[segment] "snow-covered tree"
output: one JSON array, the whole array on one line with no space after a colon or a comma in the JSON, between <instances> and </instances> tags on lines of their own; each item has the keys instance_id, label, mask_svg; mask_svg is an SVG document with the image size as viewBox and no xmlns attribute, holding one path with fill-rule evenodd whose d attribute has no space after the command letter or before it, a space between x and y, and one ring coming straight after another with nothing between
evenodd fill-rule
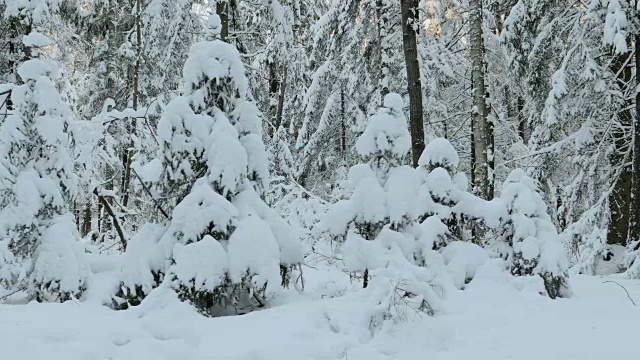
<instances>
[{"instance_id":1,"label":"snow-covered tree","mask_svg":"<svg viewBox=\"0 0 640 360\"><path fill-rule=\"evenodd\" d=\"M384 105L370 119L367 127L356 143L356 148L364 163L353 166L349 171L348 184L352 192L350 199L339 201L330 211L325 221L316 230L343 241L350 228L367 240L374 240L384 226L390 226L394 229L399 229L417 220L416 195L419 185L419 179L415 170L405 164L410 148L410 139L406 121L402 110L403 100L397 93L391 93L385 96Z\"/></svg>"},{"instance_id":2,"label":"snow-covered tree","mask_svg":"<svg viewBox=\"0 0 640 360\"><path fill-rule=\"evenodd\" d=\"M447 225L450 235L462 240L462 224L463 214L456 211L456 205L463 199L463 195L467 190L467 180L465 174L457 171L459 163L459 156L449 141L443 138L437 138L428 142L419 160L419 168L424 180L421 196L423 202L422 215L425 219L430 216L437 215L440 220ZM437 248L445 244L436 244Z\"/></svg>"},{"instance_id":3,"label":"snow-covered tree","mask_svg":"<svg viewBox=\"0 0 640 360\"><path fill-rule=\"evenodd\" d=\"M184 67L183 95L171 101L158 126L158 133L161 144L160 159L164 167L165 190L176 204L165 232L157 245L164 249L167 267L148 270L166 274L165 278L184 300L192 302L201 313L214 316L220 309L237 312L252 306L264 306L268 296L282 284L286 286L289 267L301 261L300 251L286 224L261 199L268 182L267 157L261 137L261 114L251 100L243 65L236 47L219 40L194 43ZM138 295L135 288L123 286L125 294ZM135 284L145 289L151 289L147 284Z\"/></svg>"},{"instance_id":4,"label":"snow-covered tree","mask_svg":"<svg viewBox=\"0 0 640 360\"><path fill-rule=\"evenodd\" d=\"M508 177L501 194L501 199L506 205L507 215L501 226L501 238L509 247L508 258L511 264L511 274L518 276L538 275L542 277L548 296L554 299L558 297L567 297L571 295L571 290L568 280L568 263L563 245L559 240L556 228L547 212L547 207L540 194L536 182L519 169L515 169Z\"/></svg>"},{"instance_id":5,"label":"snow-covered tree","mask_svg":"<svg viewBox=\"0 0 640 360\"><path fill-rule=\"evenodd\" d=\"M424 248L420 245L439 236L438 230L431 227L436 219L446 233L446 227L435 218L425 222L425 233L421 233L419 220L421 199L417 195L420 189L420 176L416 170L405 164L410 161L411 140L406 119L402 113L403 101L401 95L390 93L385 96L383 106L370 119L367 127L356 143L356 149L364 162L354 166L349 170L348 185L352 193L349 199L339 201L331 207L326 217L314 229L314 235L339 242L347 270L362 274L364 288L371 284L377 286L396 282L396 286L389 291L407 299L405 305L431 313L437 309L438 298L432 287L441 286L431 273L424 259L429 257L433 247Z\"/></svg>"},{"instance_id":6,"label":"snow-covered tree","mask_svg":"<svg viewBox=\"0 0 640 360\"><path fill-rule=\"evenodd\" d=\"M70 111L58 92L55 81L60 78L61 72L56 63L46 58L41 52L52 42L40 32L32 32L22 38L23 51L29 57L16 68L20 81L11 88L12 109L0 126L0 240L4 255L0 268L7 263L13 264L9 271L2 270L3 284L25 289L30 297L40 301L64 301L80 297L85 289L88 269L83 257L83 251L78 242L79 238L73 216L69 209L70 199L75 194L77 182L69 149L72 143L68 130L73 119Z\"/></svg>"}]
</instances>

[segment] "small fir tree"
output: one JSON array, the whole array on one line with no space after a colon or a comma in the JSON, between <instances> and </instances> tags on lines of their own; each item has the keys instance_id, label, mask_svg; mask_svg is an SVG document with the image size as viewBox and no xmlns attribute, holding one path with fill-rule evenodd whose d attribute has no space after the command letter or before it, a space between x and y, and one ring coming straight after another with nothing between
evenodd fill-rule
<instances>
[{"instance_id":1,"label":"small fir tree","mask_svg":"<svg viewBox=\"0 0 640 360\"><path fill-rule=\"evenodd\" d=\"M86 288L88 268L84 260L74 219L69 210L69 202L76 189L76 178L73 171L73 163L69 150L72 140L68 131L71 120L71 112L58 92L55 81L61 77L61 71L54 62L46 59L41 54L41 49L51 44L50 40L41 33L32 32L21 41L28 57L17 69L20 81L11 88L12 110L0 127L0 241L4 260L0 262L0 282L5 286L27 290L28 297L41 301L63 301L80 297Z\"/></svg>"},{"instance_id":2,"label":"small fir tree","mask_svg":"<svg viewBox=\"0 0 640 360\"><path fill-rule=\"evenodd\" d=\"M571 290L568 280L568 265L565 252L558 238L557 231L548 214L545 202L540 194L536 182L519 169L512 171L505 182L501 197L506 207L507 213L502 225L502 240L509 245L510 252L508 258L512 275L525 276L538 275L542 277L548 296L554 299L558 297L567 297L571 295Z\"/></svg>"},{"instance_id":3,"label":"small fir tree","mask_svg":"<svg viewBox=\"0 0 640 360\"><path fill-rule=\"evenodd\" d=\"M239 52L231 45L220 40L214 39L194 44L184 67L184 81L183 94L170 103L158 126L158 132L161 148L159 155L164 167L163 176L166 192L172 194L175 206L165 231L157 243L151 242L150 246L161 246L165 260L165 266L148 267L150 272L166 274L165 278L178 293L180 298L190 302L203 314L212 315L224 312L238 312L265 305L269 295L281 285L287 285L290 267L298 263L302 258L300 250L284 221L264 203L263 197L268 183L267 159L261 135L261 115L251 99ZM139 284L128 282L122 291L134 295L136 301L150 290L156 282L153 276L146 276L149 283ZM215 37L216 29L212 29L210 36ZM138 286L147 291L138 292Z\"/></svg>"}]
</instances>

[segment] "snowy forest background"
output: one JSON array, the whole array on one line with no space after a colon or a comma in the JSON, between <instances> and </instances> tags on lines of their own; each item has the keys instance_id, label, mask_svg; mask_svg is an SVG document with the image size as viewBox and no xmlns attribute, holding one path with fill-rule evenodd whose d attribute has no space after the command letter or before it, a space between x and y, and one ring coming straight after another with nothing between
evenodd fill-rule
<instances>
[{"instance_id":1,"label":"snowy forest background","mask_svg":"<svg viewBox=\"0 0 640 360\"><path fill-rule=\"evenodd\" d=\"M629 278L640 278L640 108L637 71L640 65L640 2L633 0L209 0L1 0L0 33L0 301L59 302L83 298L99 287L104 305L121 310L137 305L157 287L170 289L205 315L234 314L268 306L286 288L304 292L306 277L346 275L355 290L366 287L385 300L380 319L403 317L405 307L431 314L437 313L447 292L466 287L480 264L489 261L512 277L532 279L549 298L571 297L571 274L623 273ZM96 281L96 264L104 258L115 264L109 281Z\"/></svg>"}]
</instances>

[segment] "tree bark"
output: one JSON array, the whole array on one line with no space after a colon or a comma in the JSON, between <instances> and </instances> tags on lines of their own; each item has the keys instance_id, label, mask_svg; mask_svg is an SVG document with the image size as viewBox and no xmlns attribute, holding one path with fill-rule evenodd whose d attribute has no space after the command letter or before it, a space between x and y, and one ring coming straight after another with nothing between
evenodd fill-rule
<instances>
[{"instance_id":1,"label":"tree bark","mask_svg":"<svg viewBox=\"0 0 640 360\"><path fill-rule=\"evenodd\" d=\"M277 106L271 100L277 96L279 88L279 82L277 76L276 65L274 61L268 60L267 65L269 76L268 84L269 90L269 96L268 111L269 119L274 121L267 124L267 134L269 138L272 138L274 134L278 127L277 120L274 116L278 109L273 109Z\"/></svg>"},{"instance_id":2,"label":"tree bark","mask_svg":"<svg viewBox=\"0 0 640 360\"><path fill-rule=\"evenodd\" d=\"M487 164L488 168L488 186L487 199L493 199L495 190L494 172L495 166L495 141L494 124L491 119L487 119L486 123L487 125L487 140L488 162ZM486 94L487 98L490 95Z\"/></svg>"},{"instance_id":3,"label":"tree bark","mask_svg":"<svg viewBox=\"0 0 640 360\"><path fill-rule=\"evenodd\" d=\"M522 140L525 145L527 145L529 141L529 135L527 121L524 114L524 99L520 96L518 96L517 103L517 111L518 129L518 133Z\"/></svg>"},{"instance_id":4,"label":"tree bark","mask_svg":"<svg viewBox=\"0 0 640 360\"><path fill-rule=\"evenodd\" d=\"M284 103L286 93L287 79L287 67L283 63L281 78L278 80L278 72L276 68L276 64L273 62L269 62L268 66L270 75L269 84L270 99L277 98L277 102L274 106L271 102L269 105L269 112L270 116L273 116L273 123L268 125L268 135L270 139L282 124Z\"/></svg>"},{"instance_id":5,"label":"tree bark","mask_svg":"<svg viewBox=\"0 0 640 360\"><path fill-rule=\"evenodd\" d=\"M377 22L378 40L377 59L379 67L378 82L378 86L380 93L380 105L382 105L384 97L390 92L389 85L389 66L388 62L389 58L389 54L386 54L388 45L387 42L389 23L389 14L387 13L389 9L386 9L382 0L376 0L376 12Z\"/></svg>"},{"instance_id":6,"label":"tree bark","mask_svg":"<svg viewBox=\"0 0 640 360\"><path fill-rule=\"evenodd\" d=\"M472 66L473 104L473 125L474 141L473 146L475 154L474 175L474 183L476 194L480 197L487 200L490 200L489 157L490 148L489 127L487 119L487 109L486 96L485 75L483 31L482 26L483 19L482 0L471 0L470 29L471 56Z\"/></svg>"},{"instance_id":7,"label":"tree bark","mask_svg":"<svg viewBox=\"0 0 640 360\"><path fill-rule=\"evenodd\" d=\"M139 105L140 67L142 58L142 27L141 12L142 14L141 0L136 0L136 30L137 52L136 60L134 70L134 83L132 99L133 107L134 111L138 109ZM131 168L134 152L134 143L132 139L126 149L124 149L123 154L124 175L122 185L123 197L122 204L125 208L128 205L130 196ZM129 136L131 137L136 131L136 117L131 118L131 123L129 127Z\"/></svg>"},{"instance_id":8,"label":"tree bark","mask_svg":"<svg viewBox=\"0 0 640 360\"><path fill-rule=\"evenodd\" d=\"M341 89L341 127L340 146L339 150L344 158L346 156L347 144L347 134L346 119L345 121L346 116L345 95L343 86Z\"/></svg>"},{"instance_id":9,"label":"tree bark","mask_svg":"<svg viewBox=\"0 0 640 360\"><path fill-rule=\"evenodd\" d=\"M278 104L276 114L276 120L275 124L277 125L276 129L282 125L283 114L284 102L286 93L287 81L287 68L284 64L282 78L280 84L280 92L278 100Z\"/></svg>"},{"instance_id":10,"label":"tree bark","mask_svg":"<svg viewBox=\"0 0 640 360\"><path fill-rule=\"evenodd\" d=\"M633 153L632 172L631 205L629 231L629 241L636 241L640 240L640 91L637 91L635 99L635 119L633 129ZM640 49L637 48L640 41L640 34L635 34L635 52L636 84L640 89L640 78L639 74L640 68Z\"/></svg>"},{"instance_id":11,"label":"tree bark","mask_svg":"<svg viewBox=\"0 0 640 360\"><path fill-rule=\"evenodd\" d=\"M220 35L220 39L223 41L228 42L229 32L229 17L228 0L218 0L216 8L216 12L220 18L222 27Z\"/></svg>"},{"instance_id":12,"label":"tree bark","mask_svg":"<svg viewBox=\"0 0 640 360\"><path fill-rule=\"evenodd\" d=\"M418 58L416 29L413 27L418 26L418 0L400 0L403 35L403 43L405 63L406 67L410 108L410 128L412 147L412 160L414 168L418 166L418 161L425 147L424 132L421 78Z\"/></svg>"},{"instance_id":13,"label":"tree bark","mask_svg":"<svg viewBox=\"0 0 640 360\"><path fill-rule=\"evenodd\" d=\"M83 215L81 233L81 237L84 237L83 238L88 235L91 231L92 227L92 214L91 201L89 198L83 211Z\"/></svg>"},{"instance_id":14,"label":"tree bark","mask_svg":"<svg viewBox=\"0 0 640 360\"><path fill-rule=\"evenodd\" d=\"M613 244L626 245L629 237L630 213L631 209L632 167L628 163L631 157L625 153L630 139L626 136L624 130L613 130L615 152L611 159L612 163L623 168L618 179L615 179L615 186L609 197L610 213L611 220L609 228L607 242ZM614 74L618 74L618 83L621 88L629 85L632 79L633 74L630 62L631 52L623 54L617 55L611 64L611 70ZM620 112L618 116L622 125L632 127L634 122L633 119L634 115L632 110L631 103L629 101L624 105L627 109Z\"/></svg>"}]
</instances>

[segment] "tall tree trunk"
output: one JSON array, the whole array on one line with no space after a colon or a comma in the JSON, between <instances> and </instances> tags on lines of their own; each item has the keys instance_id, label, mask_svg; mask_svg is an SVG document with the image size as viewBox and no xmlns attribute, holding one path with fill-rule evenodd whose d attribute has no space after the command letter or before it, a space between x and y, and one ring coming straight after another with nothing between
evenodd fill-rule
<instances>
[{"instance_id":1,"label":"tall tree trunk","mask_svg":"<svg viewBox=\"0 0 640 360\"><path fill-rule=\"evenodd\" d=\"M419 26L417 14L419 0L401 0L401 12L403 35L403 41L404 55L407 75L409 99L410 103L410 128L412 147L412 158L414 167L418 167L418 161L425 147L424 135L423 112L421 80L418 58L417 43L417 37L415 27Z\"/></svg>"},{"instance_id":2,"label":"tall tree trunk","mask_svg":"<svg viewBox=\"0 0 640 360\"><path fill-rule=\"evenodd\" d=\"M345 121L346 115L346 109L344 88L341 86L341 126L340 147L340 151L344 159L346 157L347 143L347 132L346 119Z\"/></svg>"},{"instance_id":3,"label":"tall tree trunk","mask_svg":"<svg viewBox=\"0 0 640 360\"><path fill-rule=\"evenodd\" d=\"M389 19L388 9L386 9L382 0L376 0L376 9L378 38L377 61L379 66L378 83L378 88L380 92L380 100L382 105L384 97L390 92L389 85L389 68L388 64L389 58L389 54L386 54L389 44L387 44L388 39Z\"/></svg>"},{"instance_id":4,"label":"tall tree trunk","mask_svg":"<svg viewBox=\"0 0 640 360\"><path fill-rule=\"evenodd\" d=\"M278 127L277 120L275 115L277 111L276 105L272 100L278 96L279 84L275 62L268 59L267 66L269 74L268 84L269 92L268 115L269 121L267 125L267 134L269 138L272 138L274 134Z\"/></svg>"},{"instance_id":5,"label":"tall tree trunk","mask_svg":"<svg viewBox=\"0 0 640 360\"><path fill-rule=\"evenodd\" d=\"M629 139L626 135L624 130L613 130L615 153L611 158L611 162L623 168L619 177L615 182L615 187L609 197L611 222L609 228L607 241L611 244L615 244L626 245L629 234L630 214L631 208L632 168L629 164L630 156L625 153L628 146ZM611 71L618 76L618 83L621 88L629 86L633 74L631 64L632 51L616 56L611 65ZM630 101L625 106L626 109L619 113L620 123L624 126L633 126L633 113Z\"/></svg>"},{"instance_id":6,"label":"tall tree trunk","mask_svg":"<svg viewBox=\"0 0 640 360\"><path fill-rule=\"evenodd\" d=\"M517 111L518 129L518 133L522 140L525 145L527 145L529 140L529 135L527 122L526 118L524 114L524 104L525 106L524 99L520 96L518 96L517 101Z\"/></svg>"},{"instance_id":7,"label":"tall tree trunk","mask_svg":"<svg viewBox=\"0 0 640 360\"><path fill-rule=\"evenodd\" d=\"M216 12L221 20L221 24L222 28L220 34L220 39L223 41L228 42L229 32L229 17L228 0L218 0L216 8Z\"/></svg>"},{"instance_id":8,"label":"tall tree trunk","mask_svg":"<svg viewBox=\"0 0 640 360\"><path fill-rule=\"evenodd\" d=\"M16 83L21 79L17 75L17 59L19 51L19 43L17 39L19 39L18 28L18 22L19 20L14 17L9 17L7 20L9 24L10 39L8 43L9 49L9 53L8 66L10 74L9 77L9 81ZM13 105L10 95L7 99L7 110L13 110Z\"/></svg>"},{"instance_id":9,"label":"tall tree trunk","mask_svg":"<svg viewBox=\"0 0 640 360\"><path fill-rule=\"evenodd\" d=\"M632 177L630 222L629 229L629 241L640 241L640 91L637 91L635 99L635 119L633 129L633 150ZM640 50L638 47L640 40L640 34L635 34L635 54L636 84L640 90Z\"/></svg>"},{"instance_id":10,"label":"tall tree trunk","mask_svg":"<svg viewBox=\"0 0 640 360\"><path fill-rule=\"evenodd\" d=\"M284 102L286 93L287 81L287 66L283 64L283 69L282 78L280 84L280 92L278 100L278 105L276 113L276 124L279 128L282 124L283 114Z\"/></svg>"},{"instance_id":11,"label":"tall tree trunk","mask_svg":"<svg viewBox=\"0 0 640 360\"><path fill-rule=\"evenodd\" d=\"M494 124L492 120L487 118L486 125L487 123L487 150L488 164L487 162L488 170L488 184L487 199L493 199L495 190L494 172L495 166L495 143ZM489 97L488 92L485 97L487 98Z\"/></svg>"},{"instance_id":12,"label":"tall tree trunk","mask_svg":"<svg viewBox=\"0 0 640 360\"><path fill-rule=\"evenodd\" d=\"M472 72L473 98L474 109L473 110L473 124L474 142L473 147L475 152L474 177L474 185L478 196L484 199L489 199L490 195L489 162L490 140L488 132L489 128L487 120L487 111L485 79L485 74L483 32L482 26L483 20L482 0L471 0L470 33Z\"/></svg>"},{"instance_id":13,"label":"tall tree trunk","mask_svg":"<svg viewBox=\"0 0 640 360\"><path fill-rule=\"evenodd\" d=\"M82 222L81 235L83 238L88 235L91 231L92 227L92 214L91 201L92 200L88 199L86 204L82 215L83 217Z\"/></svg>"},{"instance_id":14,"label":"tall tree trunk","mask_svg":"<svg viewBox=\"0 0 640 360\"><path fill-rule=\"evenodd\" d=\"M139 97L140 77L142 54L142 22L141 17L142 11L141 0L136 0L136 30L137 52L136 60L134 68L134 82L132 98L133 108L134 110L138 110L139 104ZM122 201L122 205L125 207L128 205L130 196L131 168L134 152L134 147L133 136L136 131L136 119L134 116L131 121L128 131L131 138L132 139L127 147L123 152L124 174L122 187L124 192Z\"/></svg>"},{"instance_id":15,"label":"tall tree trunk","mask_svg":"<svg viewBox=\"0 0 640 360\"><path fill-rule=\"evenodd\" d=\"M273 137L274 132L282 125L283 110L286 91L287 66L283 64L282 69L282 74L280 79L278 79L278 71L274 62L269 62L268 66L269 70L269 89L270 95L269 100L277 98L277 101L274 105L270 100L269 109L269 114L273 121L267 128L268 137Z\"/></svg>"}]
</instances>

